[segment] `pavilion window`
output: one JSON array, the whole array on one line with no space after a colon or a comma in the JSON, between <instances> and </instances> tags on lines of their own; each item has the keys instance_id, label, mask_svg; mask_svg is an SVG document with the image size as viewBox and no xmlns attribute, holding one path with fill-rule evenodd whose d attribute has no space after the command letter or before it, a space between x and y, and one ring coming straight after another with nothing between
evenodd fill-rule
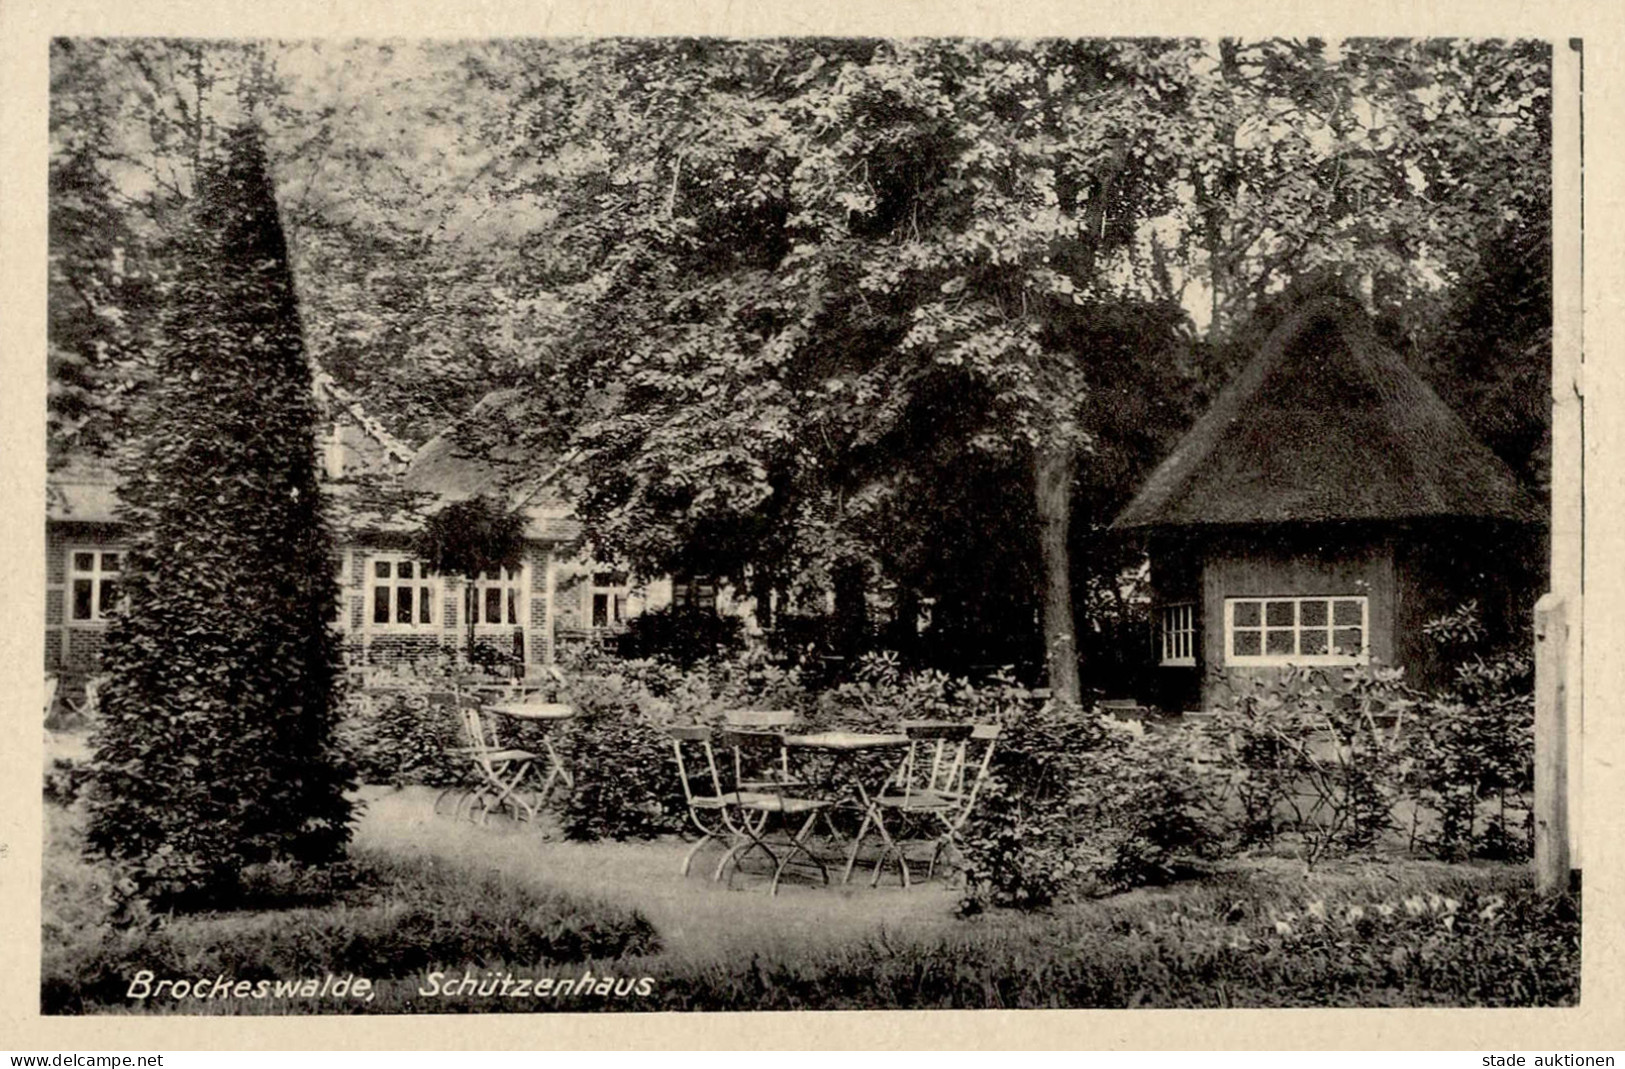
<instances>
[{"instance_id":1,"label":"pavilion window","mask_svg":"<svg viewBox=\"0 0 1625 1069\"><path fill-rule=\"evenodd\" d=\"M483 571L475 583L475 596L473 600L473 619L476 624L488 626L520 626L522 568L506 568Z\"/></svg>"},{"instance_id":2,"label":"pavilion window","mask_svg":"<svg viewBox=\"0 0 1625 1069\"><path fill-rule=\"evenodd\" d=\"M1225 664L1234 666L1307 665L1350 665L1367 663L1369 656L1369 602L1365 596L1318 596L1310 597L1254 597L1225 599Z\"/></svg>"},{"instance_id":3,"label":"pavilion window","mask_svg":"<svg viewBox=\"0 0 1625 1069\"><path fill-rule=\"evenodd\" d=\"M1195 666L1196 603L1186 602L1165 605L1161 612L1161 664L1167 666Z\"/></svg>"},{"instance_id":4,"label":"pavilion window","mask_svg":"<svg viewBox=\"0 0 1625 1069\"><path fill-rule=\"evenodd\" d=\"M69 620L81 623L103 623L119 605L121 595L119 585L123 555L122 550L100 550L75 548L68 551Z\"/></svg>"}]
</instances>

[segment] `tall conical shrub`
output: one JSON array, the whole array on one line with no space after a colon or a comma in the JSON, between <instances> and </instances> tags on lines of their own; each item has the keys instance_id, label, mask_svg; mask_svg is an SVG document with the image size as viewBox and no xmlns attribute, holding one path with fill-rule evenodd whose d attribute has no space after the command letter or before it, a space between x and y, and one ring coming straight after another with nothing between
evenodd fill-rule
<instances>
[{"instance_id":1,"label":"tall conical shrub","mask_svg":"<svg viewBox=\"0 0 1625 1069\"><path fill-rule=\"evenodd\" d=\"M121 497L132 540L123 577L128 606L110 627L104 654L103 721L96 736L88 845L92 852L120 862L152 898L185 906L230 895L244 866L277 858L316 864L339 856L349 836L348 776L334 744L338 644L329 624L337 603L334 557L318 487L313 434L316 413L285 245L259 132L244 126L226 137L216 161L203 165L188 219L172 245L152 403L121 469Z\"/></svg>"}]
</instances>

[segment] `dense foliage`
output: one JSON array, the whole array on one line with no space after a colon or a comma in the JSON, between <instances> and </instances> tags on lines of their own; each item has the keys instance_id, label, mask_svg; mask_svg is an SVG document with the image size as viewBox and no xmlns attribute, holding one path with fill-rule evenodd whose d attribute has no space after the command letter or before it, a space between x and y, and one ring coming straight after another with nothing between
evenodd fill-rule
<instances>
[{"instance_id":1,"label":"dense foliage","mask_svg":"<svg viewBox=\"0 0 1625 1069\"><path fill-rule=\"evenodd\" d=\"M624 631L615 638L617 653L628 660L661 659L688 669L701 661L738 654L744 650L744 622L737 616L721 614L703 606L674 605L640 614L628 620Z\"/></svg>"},{"instance_id":2,"label":"dense foliage","mask_svg":"<svg viewBox=\"0 0 1625 1069\"><path fill-rule=\"evenodd\" d=\"M129 605L110 626L102 661L109 679L101 692L88 842L93 850L122 864L155 898L196 902L230 891L244 865L279 858L321 863L340 855L349 834L348 776L333 745L337 648L330 622L337 600L332 547L324 520L313 455L313 402L299 319L274 198L257 130L237 130L206 171L187 226L172 248L151 405L121 466L121 498L131 540L120 580Z\"/></svg>"},{"instance_id":3,"label":"dense foliage","mask_svg":"<svg viewBox=\"0 0 1625 1069\"><path fill-rule=\"evenodd\" d=\"M1123 616L1112 595L1133 555L1099 536L1126 496L1267 328L1270 302L1308 275L1360 293L1473 428L1536 484L1544 454L1543 379L1549 340L1549 50L1543 42L1446 40L703 40L670 38L467 43L55 41L52 56L52 449L116 441L120 411L148 379L141 341L152 257L227 116L251 106L266 118L314 352L407 441L423 441L494 386L512 390L512 412L472 430L470 446L516 457L519 478L559 462L594 547L647 575L680 568L728 578L762 604L818 615L833 593L843 657L883 644L936 667L1016 664L1030 680L1047 666L1062 699L1077 698L1069 652L1111 667L1113 650L1091 640Z\"/></svg>"}]
</instances>

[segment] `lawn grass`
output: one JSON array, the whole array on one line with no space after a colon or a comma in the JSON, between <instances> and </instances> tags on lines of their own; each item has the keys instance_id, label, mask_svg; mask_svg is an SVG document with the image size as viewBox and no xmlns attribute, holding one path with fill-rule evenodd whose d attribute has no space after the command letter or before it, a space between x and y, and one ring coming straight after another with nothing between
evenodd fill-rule
<instances>
[{"instance_id":1,"label":"lawn grass","mask_svg":"<svg viewBox=\"0 0 1625 1069\"><path fill-rule=\"evenodd\" d=\"M1311 872L1283 859L1238 859L1199 879L1030 914L996 911L965 919L911 917L898 906L932 901L921 893L809 888L785 901L752 886L735 892L667 872L672 850L649 843L650 870L642 881L626 868L614 898L596 897L558 870L557 860L604 852L627 866L627 844L557 844L503 867L523 833L502 836L444 822L399 830L412 841L362 835L351 866L328 886L303 886L273 871L262 877L253 908L110 929L99 872L75 855L76 822L51 806L42 1003L46 1012L257 1014L927 1008L1329 1006L1533 1006L1574 1004L1579 994L1578 903L1537 899L1523 867L1366 859L1327 863ZM125 997L130 980L142 968L158 976L251 979L355 974L375 983L370 999L313 997L132 1002ZM662 939L646 916L677 927L687 917L670 898L683 893L694 913L727 905L740 932L779 929L785 907L826 912L822 939ZM466 991L430 994L467 979ZM859 926L862 915L895 918Z\"/></svg>"},{"instance_id":2,"label":"lawn grass","mask_svg":"<svg viewBox=\"0 0 1625 1069\"><path fill-rule=\"evenodd\" d=\"M353 851L349 864L317 881L273 868L258 873L239 909L161 918L120 907L105 871L79 857L80 830L77 816L49 806L43 906L41 1011L47 1015L133 1007L127 993L140 974L191 981L227 977L232 983L351 976L377 983L504 961L566 965L594 959L654 953L660 944L651 924L635 911L534 886L493 871L400 859L362 848ZM216 1013L238 1000L223 999L209 1003L181 1002L175 1007ZM268 1000L251 1004L267 1012L300 1012L286 1001Z\"/></svg>"}]
</instances>

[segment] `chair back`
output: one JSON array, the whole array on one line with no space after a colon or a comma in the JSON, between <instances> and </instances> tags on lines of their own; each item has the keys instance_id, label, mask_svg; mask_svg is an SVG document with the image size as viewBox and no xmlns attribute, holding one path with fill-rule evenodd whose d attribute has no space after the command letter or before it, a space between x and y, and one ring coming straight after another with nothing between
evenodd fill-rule
<instances>
[{"instance_id":1,"label":"chair back","mask_svg":"<svg viewBox=\"0 0 1625 1069\"><path fill-rule=\"evenodd\" d=\"M99 712L100 691L107 681L107 677L103 675L91 676L86 682L84 690L84 703L81 711L88 717L94 718Z\"/></svg>"},{"instance_id":2,"label":"chair back","mask_svg":"<svg viewBox=\"0 0 1625 1069\"><path fill-rule=\"evenodd\" d=\"M980 753L973 757L975 768L968 791L964 793L964 800L955 824L962 824L974 807L978 795L989 774L993 753L1002 729L999 724L978 724L973 727L970 737L971 744L979 744Z\"/></svg>"},{"instance_id":3,"label":"chair back","mask_svg":"<svg viewBox=\"0 0 1625 1069\"><path fill-rule=\"evenodd\" d=\"M477 705L469 703L459 705L457 710L462 723L470 754L476 762L483 767L489 768L491 764L491 754L501 749L501 743Z\"/></svg>"},{"instance_id":4,"label":"chair back","mask_svg":"<svg viewBox=\"0 0 1625 1069\"><path fill-rule=\"evenodd\" d=\"M54 674L48 672L45 676L44 711L44 720L49 721L52 714L59 685L59 678Z\"/></svg>"},{"instance_id":5,"label":"chair back","mask_svg":"<svg viewBox=\"0 0 1625 1069\"><path fill-rule=\"evenodd\" d=\"M787 767L787 754L782 733L778 732L725 728L717 736L720 747L732 753L733 790L753 790L770 789Z\"/></svg>"},{"instance_id":6,"label":"chair back","mask_svg":"<svg viewBox=\"0 0 1625 1069\"><path fill-rule=\"evenodd\" d=\"M679 725L668 727L667 734L671 740L686 803L692 808L696 798L695 786L697 780L702 790L709 788L711 797L721 797L723 793L712 740L712 730L702 725ZM691 772L685 750L685 742L692 749L697 749L702 762Z\"/></svg>"},{"instance_id":7,"label":"chair back","mask_svg":"<svg viewBox=\"0 0 1625 1069\"><path fill-rule=\"evenodd\" d=\"M736 709L723 712L724 722L727 726L757 730L783 728L794 725L799 717L795 710L746 710Z\"/></svg>"},{"instance_id":8,"label":"chair back","mask_svg":"<svg viewBox=\"0 0 1625 1069\"><path fill-rule=\"evenodd\" d=\"M966 743L973 731L972 724L944 721L905 721L901 726L911 742L907 755L895 781L906 795L921 791L952 795L960 790L966 758Z\"/></svg>"},{"instance_id":9,"label":"chair back","mask_svg":"<svg viewBox=\"0 0 1625 1069\"><path fill-rule=\"evenodd\" d=\"M800 715L793 709L773 710L753 710L735 709L723 711L724 722L727 727L759 732L771 732L789 728L797 724ZM790 774L787 750L780 745L778 767L774 774L788 781ZM763 765L761 771L766 772L769 766Z\"/></svg>"}]
</instances>

